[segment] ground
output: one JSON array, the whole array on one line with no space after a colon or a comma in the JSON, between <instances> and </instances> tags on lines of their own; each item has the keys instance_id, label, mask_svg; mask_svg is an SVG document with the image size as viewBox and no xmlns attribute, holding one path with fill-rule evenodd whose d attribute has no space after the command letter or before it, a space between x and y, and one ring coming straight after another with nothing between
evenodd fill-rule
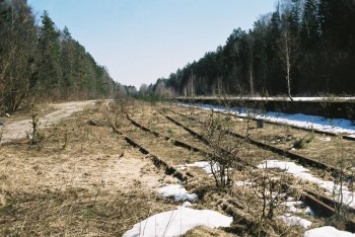
<instances>
[{"instance_id":1,"label":"ground","mask_svg":"<svg viewBox=\"0 0 355 237\"><path fill-rule=\"evenodd\" d=\"M118 106L111 101L83 101L49 105L45 105L49 112L40 114L39 119L38 141L33 145L31 140L32 128L31 110L27 115L14 116L6 121L6 125L3 129L0 152L0 235L7 236L119 236L129 229L136 223L156 213L174 209L178 204L165 200L158 196L156 190L163 185L180 183L178 179L166 174L164 170L154 166L150 158L128 145L122 136L112 131L112 124L118 129L127 130L129 122L125 117L125 108ZM190 232L187 236L224 236L223 231L200 228ZM192 233L205 233L196 235Z\"/></svg>"},{"instance_id":2,"label":"ground","mask_svg":"<svg viewBox=\"0 0 355 237\"><path fill-rule=\"evenodd\" d=\"M161 197L158 193L158 188L171 184L184 185L187 190L198 194L199 200L193 201L193 208L214 210L226 215L234 215L234 221L229 228L212 229L205 227L198 227L188 232L185 236L266 236L279 236L281 232L285 236L302 236L304 229L297 227L288 227L280 218L269 222L260 218L262 209L259 188L254 186L261 182L260 175L263 171L247 169L236 172L233 176L234 186L228 190L215 188L214 179L200 168L183 166L184 164L208 159L206 155L175 145L172 138L179 139L198 148L208 151L209 147L166 118L164 113L171 110L189 115L194 115L200 119L208 118L208 113L166 104L153 105L145 102L101 100L65 103L39 106L33 111L8 118L3 133L0 151L0 236L120 236L139 222L155 214L173 210L183 203ZM249 145L244 144L239 154L246 157L256 165L265 158L272 159L276 155L269 152L253 150ZM290 128L273 128L268 125L264 130L271 134L267 139L276 134L290 133ZM35 135L38 139L33 142L33 127L31 115L38 114L39 128ZM134 120L144 126L160 133L160 137L135 126L129 119ZM168 168L175 168L177 173L190 178L183 183L172 175ZM148 149L149 154L127 143L128 137ZM233 118L233 127L242 131L247 131L241 120ZM185 118L175 115L194 129L205 128ZM277 136L274 140L280 142L279 146L288 146L292 142ZM264 134L257 134L255 129L250 131L250 137L263 138ZM311 217L314 226L322 225L322 220ZM305 131L292 132L293 136L302 136ZM157 161L165 162L165 166L157 163Z\"/></svg>"}]
</instances>

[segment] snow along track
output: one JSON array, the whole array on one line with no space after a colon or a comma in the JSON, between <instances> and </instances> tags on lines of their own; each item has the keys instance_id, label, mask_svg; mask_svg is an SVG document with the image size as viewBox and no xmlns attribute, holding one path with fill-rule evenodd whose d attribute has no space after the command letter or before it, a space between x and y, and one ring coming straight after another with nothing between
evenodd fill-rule
<instances>
[{"instance_id":1,"label":"snow along track","mask_svg":"<svg viewBox=\"0 0 355 237\"><path fill-rule=\"evenodd\" d=\"M242 139L244 141L263 149L288 158L294 160L303 165L308 165L306 166L314 167L319 169L331 171L334 177L341 173L342 171L335 167L325 163L317 161L313 159L296 154L264 143L238 133L229 131L228 134L231 136ZM193 135L205 142L206 139L201 136L201 135L172 118L168 116L166 116L168 119L177 125L180 126ZM172 111L172 112L184 117L202 124L202 122L195 119L195 118L191 117ZM350 173L345 175L351 175Z\"/></svg>"},{"instance_id":2,"label":"snow along track","mask_svg":"<svg viewBox=\"0 0 355 237\"><path fill-rule=\"evenodd\" d=\"M255 114L254 116L250 116L245 114L245 112L242 113L233 111L231 115L237 118L241 118L243 119L247 117L255 121L260 120L264 121L266 123L275 125L286 124L291 128L300 129L306 131L311 131L320 134L334 136L338 136L346 140L350 140L355 141L355 136L353 128L351 130L344 128L338 128L337 131L333 131L333 125L322 126L315 124L309 124L306 126L296 122L292 122L292 119L275 119L274 115L269 118L262 115ZM191 105L183 103L177 103L184 107L189 107L201 109L215 109L215 112L222 113L223 115L225 109L219 109L212 105L208 104L195 105ZM349 135L345 135L342 133L350 133ZM277 112L271 112L274 114Z\"/></svg>"},{"instance_id":3,"label":"snow along track","mask_svg":"<svg viewBox=\"0 0 355 237\"><path fill-rule=\"evenodd\" d=\"M301 192L301 199L308 205L312 207L312 208L318 216L329 217L335 214L335 210L333 207L336 203L331 199L306 189ZM177 140L167 136L164 136L165 139L172 142L174 145L185 144L181 147L191 150L195 152L199 152L203 154L208 154L208 152L202 150L189 145L189 144L181 142L176 142ZM127 119L135 126L139 128L143 131L150 133L157 137L164 137L157 132L145 127L132 119L127 115ZM241 216L236 207L233 207L233 203L227 203L223 201L221 205L226 212L232 215ZM135 142L129 141L130 144L136 147L138 147L143 154L149 154L148 150ZM346 229L350 231L355 231L355 224L352 220L348 220L346 225ZM202 142L206 142L206 139L201 135L188 128L185 127L193 136L198 137ZM185 126L180 123L170 118L169 119L170 121L182 127ZM256 167L244 161L242 164L244 166L250 166L256 169ZM355 213L355 209L349 208L349 212ZM194 175L189 174L188 177L194 177ZM244 220L247 222L249 220Z\"/></svg>"}]
</instances>

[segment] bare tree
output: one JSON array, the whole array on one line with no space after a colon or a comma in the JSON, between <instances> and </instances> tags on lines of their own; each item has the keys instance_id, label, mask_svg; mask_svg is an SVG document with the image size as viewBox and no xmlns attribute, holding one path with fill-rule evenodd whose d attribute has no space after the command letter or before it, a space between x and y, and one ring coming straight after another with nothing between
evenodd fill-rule
<instances>
[{"instance_id":1,"label":"bare tree","mask_svg":"<svg viewBox=\"0 0 355 237\"><path fill-rule=\"evenodd\" d=\"M35 53L36 31L34 24L34 18L31 14L30 8L24 4L24 1L18 0L0 2L0 8L4 14L2 14L0 32L0 106L0 113L8 112L11 113L18 109L21 103L28 94L29 90L29 79L32 75L34 57ZM5 18L2 16L8 16Z\"/></svg>"},{"instance_id":2,"label":"bare tree","mask_svg":"<svg viewBox=\"0 0 355 237\"><path fill-rule=\"evenodd\" d=\"M206 130L204 134L210 148L212 156L208 158L212 174L215 180L216 186L220 188L224 188L229 187L232 183L232 178L235 166L236 166L236 156L241 146L241 142L231 141L230 137L228 137L228 133L232 126L231 122L230 115L223 116L219 113L215 113L212 109L209 119L205 122L205 126Z\"/></svg>"},{"instance_id":3,"label":"bare tree","mask_svg":"<svg viewBox=\"0 0 355 237\"><path fill-rule=\"evenodd\" d=\"M291 90L292 90L291 76L293 72L298 53L298 48L297 32L293 29L293 25L297 24L297 16L295 16L295 9L297 8L291 0L283 0L281 4L281 17L280 36L278 44L277 53L279 59L281 63L282 67L285 72L285 77L287 84L287 94L291 101L293 101Z\"/></svg>"}]
</instances>

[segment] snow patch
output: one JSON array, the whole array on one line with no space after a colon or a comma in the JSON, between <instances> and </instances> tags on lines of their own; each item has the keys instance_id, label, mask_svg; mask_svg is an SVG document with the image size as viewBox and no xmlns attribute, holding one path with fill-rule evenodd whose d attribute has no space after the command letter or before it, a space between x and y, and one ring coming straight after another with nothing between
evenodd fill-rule
<instances>
[{"instance_id":1,"label":"snow patch","mask_svg":"<svg viewBox=\"0 0 355 237\"><path fill-rule=\"evenodd\" d=\"M311 221L304 219L300 217L289 214L287 214L277 217L279 218L286 222L289 226L293 226L298 225L306 229L310 227L312 223Z\"/></svg>"},{"instance_id":2,"label":"snow patch","mask_svg":"<svg viewBox=\"0 0 355 237\"><path fill-rule=\"evenodd\" d=\"M340 185L336 185L331 181L326 181L316 177L309 173L309 170L302 166L298 165L293 162L282 161L278 160L267 160L259 164L257 168L277 168L282 170L293 175L301 180L310 182L314 183L320 187L324 188L327 192L337 200L338 196L340 199L340 192L343 196L343 203L355 207L355 193L349 190L345 184L342 186L342 190L340 190L341 186Z\"/></svg>"},{"instance_id":3,"label":"snow patch","mask_svg":"<svg viewBox=\"0 0 355 237\"><path fill-rule=\"evenodd\" d=\"M355 234L353 234L349 232L337 230L336 228L329 226L323 226L325 227L321 227L309 230L305 232L304 237L335 237L333 236L340 237L355 237Z\"/></svg>"},{"instance_id":4,"label":"snow patch","mask_svg":"<svg viewBox=\"0 0 355 237\"><path fill-rule=\"evenodd\" d=\"M192 201L197 200L198 198L197 194L193 193L194 194L189 194L186 189L182 186L177 184L178 185L169 185L158 189L158 193L165 198L174 198L175 201L187 201L185 200Z\"/></svg>"},{"instance_id":5,"label":"snow patch","mask_svg":"<svg viewBox=\"0 0 355 237\"><path fill-rule=\"evenodd\" d=\"M299 113L297 114L290 114L278 112L267 112L259 110L239 107L233 107L228 110L231 114L235 114L241 117L250 117L276 123L292 125L297 127L329 132L339 134L347 134L348 136L355 137L355 125L352 120L346 119L331 119L321 116L308 115ZM227 110L224 106L217 106L206 104L199 104L195 106L190 105L182 103L177 104L187 107L194 107L209 110L213 109L213 110L222 112L226 112ZM309 100L312 98L301 98L298 100Z\"/></svg>"},{"instance_id":6,"label":"snow patch","mask_svg":"<svg viewBox=\"0 0 355 237\"><path fill-rule=\"evenodd\" d=\"M210 162L206 161L198 161L200 162L195 162L193 163L180 165L176 166L177 169L184 170L188 167L195 167L203 169L207 174L212 174ZM213 168L215 169L218 167Z\"/></svg>"},{"instance_id":7,"label":"snow patch","mask_svg":"<svg viewBox=\"0 0 355 237\"><path fill-rule=\"evenodd\" d=\"M285 204L287 208L288 211L292 213L298 213L303 211L303 209L302 208L298 208L298 206L303 205L303 202L301 201L287 201Z\"/></svg>"},{"instance_id":8,"label":"snow patch","mask_svg":"<svg viewBox=\"0 0 355 237\"><path fill-rule=\"evenodd\" d=\"M192 204L190 202L186 201L185 201L182 206L185 207L192 207Z\"/></svg>"},{"instance_id":9,"label":"snow patch","mask_svg":"<svg viewBox=\"0 0 355 237\"><path fill-rule=\"evenodd\" d=\"M176 210L164 212L154 215L134 225L132 229L127 231L122 237L136 237L140 236L143 237L160 236L179 236L183 235L188 231L196 227L201 226L206 226L210 228L227 227L231 224L233 220L232 217L225 216L217 212L209 210L195 210L190 208L182 207L178 207Z\"/></svg>"}]
</instances>

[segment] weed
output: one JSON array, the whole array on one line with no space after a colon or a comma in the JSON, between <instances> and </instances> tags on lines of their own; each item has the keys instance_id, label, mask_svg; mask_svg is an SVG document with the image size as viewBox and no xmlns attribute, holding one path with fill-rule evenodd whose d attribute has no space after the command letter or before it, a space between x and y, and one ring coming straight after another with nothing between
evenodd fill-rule
<instances>
[{"instance_id":1,"label":"weed","mask_svg":"<svg viewBox=\"0 0 355 237\"><path fill-rule=\"evenodd\" d=\"M312 132L310 133L309 133L301 139L295 142L293 146L294 148L299 149L305 149L309 143L311 143L314 139L315 137L313 132Z\"/></svg>"},{"instance_id":2,"label":"weed","mask_svg":"<svg viewBox=\"0 0 355 237\"><path fill-rule=\"evenodd\" d=\"M174 132L170 127L167 132L168 132L169 136L173 136L174 134Z\"/></svg>"}]
</instances>

